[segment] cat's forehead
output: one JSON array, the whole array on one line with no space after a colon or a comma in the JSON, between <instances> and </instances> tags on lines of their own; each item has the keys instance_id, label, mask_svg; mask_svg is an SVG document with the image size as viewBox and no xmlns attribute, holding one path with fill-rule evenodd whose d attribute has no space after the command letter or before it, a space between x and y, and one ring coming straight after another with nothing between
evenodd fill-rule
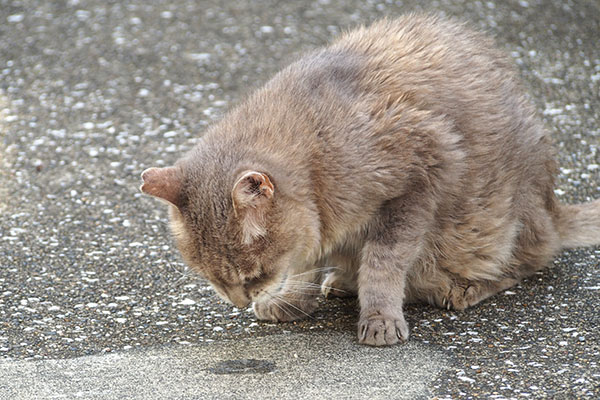
<instances>
[{"instance_id":1,"label":"cat's forehead","mask_svg":"<svg viewBox=\"0 0 600 400\"><path fill-rule=\"evenodd\" d=\"M256 259L250 257L246 257L242 252L235 253L223 251L216 251L211 247L205 255L200 267L202 275L207 279L223 287L240 284L247 279L253 279L261 275L263 271Z\"/></svg>"},{"instance_id":2,"label":"cat's forehead","mask_svg":"<svg viewBox=\"0 0 600 400\"><path fill-rule=\"evenodd\" d=\"M184 195L187 200L186 207L189 213L201 214L207 216L213 214L217 216L222 216L225 211L231 207L231 189L232 183L231 172L224 170L220 170L214 166L205 167L201 164L195 163L186 168L183 189Z\"/></svg>"},{"instance_id":3,"label":"cat's forehead","mask_svg":"<svg viewBox=\"0 0 600 400\"><path fill-rule=\"evenodd\" d=\"M180 211L182 218L174 228L184 233L177 236L188 244L187 248L194 253L195 257L201 259L203 264L228 265L234 266L244 262L246 249L238 240L239 235L236 231L236 225L232 220L231 205L226 202L199 197L191 200L185 208Z\"/></svg>"}]
</instances>

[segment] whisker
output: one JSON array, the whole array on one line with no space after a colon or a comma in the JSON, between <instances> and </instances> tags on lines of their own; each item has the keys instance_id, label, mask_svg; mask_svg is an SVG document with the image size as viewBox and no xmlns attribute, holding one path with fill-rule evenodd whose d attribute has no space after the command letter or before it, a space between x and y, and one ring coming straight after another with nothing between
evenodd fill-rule
<instances>
[{"instance_id":1,"label":"whisker","mask_svg":"<svg viewBox=\"0 0 600 400\"><path fill-rule=\"evenodd\" d=\"M275 298L272 298L272 303L286 315L287 315L293 318L296 316L291 313L281 305L279 304Z\"/></svg>"},{"instance_id":2,"label":"whisker","mask_svg":"<svg viewBox=\"0 0 600 400\"><path fill-rule=\"evenodd\" d=\"M173 283L174 287L178 288L182 283L189 279L191 275L190 273L190 269L185 265L183 265L183 272L179 269L175 267L175 263L171 262L172 261L167 261L167 267L175 272L181 276Z\"/></svg>"},{"instance_id":3,"label":"whisker","mask_svg":"<svg viewBox=\"0 0 600 400\"><path fill-rule=\"evenodd\" d=\"M278 303L277 298L270 293L268 292L264 292L267 293L271 298L271 302L286 315L287 315L293 318L296 316L289 311L290 310L285 309L282 305Z\"/></svg>"},{"instance_id":4,"label":"whisker","mask_svg":"<svg viewBox=\"0 0 600 400\"><path fill-rule=\"evenodd\" d=\"M341 268L337 267L320 267L322 268L317 268L306 271L299 273L290 275L289 277L296 277L311 273L318 273L328 271L332 269L340 269L341 271Z\"/></svg>"},{"instance_id":5,"label":"whisker","mask_svg":"<svg viewBox=\"0 0 600 400\"><path fill-rule=\"evenodd\" d=\"M299 276L311 273L320 272L330 269L327 267L318 267L320 268L315 268L307 270L306 271L295 274L289 275L292 276Z\"/></svg>"},{"instance_id":6,"label":"whisker","mask_svg":"<svg viewBox=\"0 0 600 400\"><path fill-rule=\"evenodd\" d=\"M343 294L351 294L351 292L341 289L330 286L316 284L316 283L290 280L289 279L283 289L283 290L291 293L304 294L314 295L319 293L323 289L329 289L331 292Z\"/></svg>"},{"instance_id":7,"label":"whisker","mask_svg":"<svg viewBox=\"0 0 600 400\"><path fill-rule=\"evenodd\" d=\"M321 285L321 287L328 289L345 293L349 293L351 292L341 289L331 286L325 285Z\"/></svg>"},{"instance_id":8,"label":"whisker","mask_svg":"<svg viewBox=\"0 0 600 400\"><path fill-rule=\"evenodd\" d=\"M303 314L307 317L311 319L313 319L315 318L311 315L305 312L305 311L291 303L281 297L279 297L279 300L283 302L289 306Z\"/></svg>"},{"instance_id":9,"label":"whisker","mask_svg":"<svg viewBox=\"0 0 600 400\"><path fill-rule=\"evenodd\" d=\"M309 282L295 281L291 281L291 285L286 285L285 288L286 290L291 289L296 289L300 288L300 289L304 288L309 289L318 289L325 288L336 291L344 293L350 293L342 289L337 288L330 286L322 285L314 283Z\"/></svg>"},{"instance_id":10,"label":"whisker","mask_svg":"<svg viewBox=\"0 0 600 400\"><path fill-rule=\"evenodd\" d=\"M320 290L320 285L313 286L298 284L287 284L289 285L285 285L282 289L282 291L285 291L289 289L312 289L317 291Z\"/></svg>"},{"instance_id":11,"label":"whisker","mask_svg":"<svg viewBox=\"0 0 600 400\"><path fill-rule=\"evenodd\" d=\"M299 294L306 295L314 295L318 294L318 290L317 290L314 288L307 288L306 290L302 290L302 288L286 288L286 292L289 293Z\"/></svg>"},{"instance_id":12,"label":"whisker","mask_svg":"<svg viewBox=\"0 0 600 400\"><path fill-rule=\"evenodd\" d=\"M288 286L281 292L279 293L298 293L308 295L317 295L320 291L320 287L306 287L298 286L294 287L292 286Z\"/></svg>"},{"instance_id":13,"label":"whisker","mask_svg":"<svg viewBox=\"0 0 600 400\"><path fill-rule=\"evenodd\" d=\"M286 286L296 286L309 287L320 288L321 286L322 285L312 282L297 281L291 280L292 281L288 280L286 282Z\"/></svg>"},{"instance_id":14,"label":"whisker","mask_svg":"<svg viewBox=\"0 0 600 400\"><path fill-rule=\"evenodd\" d=\"M311 319L315 319L313 316L307 313L303 310L284 299L282 296L276 295L274 296L270 294L271 296L289 306L298 311L306 316ZM292 316L295 316L291 314L289 314Z\"/></svg>"}]
</instances>

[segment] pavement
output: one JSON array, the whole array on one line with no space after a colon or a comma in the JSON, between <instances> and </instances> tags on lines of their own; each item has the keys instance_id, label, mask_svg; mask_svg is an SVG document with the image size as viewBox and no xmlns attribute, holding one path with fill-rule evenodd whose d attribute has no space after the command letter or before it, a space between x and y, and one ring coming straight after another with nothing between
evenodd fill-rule
<instances>
[{"instance_id":1,"label":"pavement","mask_svg":"<svg viewBox=\"0 0 600 400\"><path fill-rule=\"evenodd\" d=\"M140 172L150 166L169 165L198 140L206 126L287 63L351 26L418 9L461 17L492 35L516 62L534 101L555 140L561 168L556 192L564 203L600 198L600 5L595 1L466 1L462 0L396 1L143 1L68 0L63 2L0 0L0 399L85 399L362 398L410 399L429 398L600 398L600 248L565 251L543 272L463 313L410 304L405 311L412 335L407 343L389 348L367 348L355 343L356 300L323 300L313 318L293 323L272 324L256 321L250 310L234 308L221 302L206 283L184 266L169 237L166 208L138 192Z\"/></svg>"},{"instance_id":2,"label":"pavement","mask_svg":"<svg viewBox=\"0 0 600 400\"><path fill-rule=\"evenodd\" d=\"M0 361L3 389L7 397L14 400L42 398L129 399L201 399L212 398L331 399L339 398L362 399L417 398L427 390L427 385L445 365L445 356L439 351L427 348L418 343L409 343L400 352L395 348L357 347L353 335L311 334L299 333L229 341L220 341L204 346L165 345L155 348L67 359L39 361Z\"/></svg>"}]
</instances>

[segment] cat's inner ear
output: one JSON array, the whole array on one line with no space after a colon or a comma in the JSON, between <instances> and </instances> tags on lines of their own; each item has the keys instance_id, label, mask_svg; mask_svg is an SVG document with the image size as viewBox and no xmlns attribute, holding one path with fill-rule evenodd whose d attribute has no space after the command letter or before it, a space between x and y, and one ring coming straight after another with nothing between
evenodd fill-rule
<instances>
[{"instance_id":1,"label":"cat's inner ear","mask_svg":"<svg viewBox=\"0 0 600 400\"><path fill-rule=\"evenodd\" d=\"M144 171L141 175L143 183L139 190L145 193L166 201L177 207L181 207L182 174L180 167L174 167L156 168L150 168Z\"/></svg>"},{"instance_id":2,"label":"cat's inner ear","mask_svg":"<svg viewBox=\"0 0 600 400\"><path fill-rule=\"evenodd\" d=\"M274 195L274 186L269 178L266 174L255 171L246 171L241 174L234 185L232 192L233 205L235 214L241 218L243 239L244 243L249 244L255 239L266 234L266 220L268 216L268 209Z\"/></svg>"},{"instance_id":3,"label":"cat's inner ear","mask_svg":"<svg viewBox=\"0 0 600 400\"><path fill-rule=\"evenodd\" d=\"M265 205L273 198L274 192L274 187L269 177L263 173L255 171L245 171L240 176L234 185L232 192L232 196L234 207L236 211L249 207L256 208Z\"/></svg>"}]
</instances>

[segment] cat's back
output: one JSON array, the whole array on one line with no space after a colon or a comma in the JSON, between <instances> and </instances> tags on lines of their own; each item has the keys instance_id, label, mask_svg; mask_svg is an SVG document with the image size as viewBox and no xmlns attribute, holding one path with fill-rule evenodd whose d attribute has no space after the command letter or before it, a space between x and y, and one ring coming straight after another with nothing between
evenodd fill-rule
<instances>
[{"instance_id":1,"label":"cat's back","mask_svg":"<svg viewBox=\"0 0 600 400\"><path fill-rule=\"evenodd\" d=\"M420 143L416 140L417 124L430 126L421 142L456 143L466 158L459 157L478 196L493 186L510 184L513 188L528 180L550 187L555 169L552 159L553 153L544 129L523 89L511 59L496 47L488 36L467 27L463 22L427 15L410 14L396 19L385 19L368 26L349 31L329 46L309 54L284 69L227 118L225 126L232 143L228 148L237 149L236 142L248 143L287 162L313 163L316 157L330 157L322 165L345 165L356 170L359 164L376 164L389 157L400 170L403 162L398 158ZM523 177L522 170L530 170L530 177ZM444 132L451 132L451 138L444 138Z\"/></svg>"},{"instance_id":2,"label":"cat's back","mask_svg":"<svg viewBox=\"0 0 600 400\"><path fill-rule=\"evenodd\" d=\"M481 186L488 186L491 180L505 185L508 179L517 186L524 178L519 171L531 168L532 164L545 167L535 168L531 175L545 186L552 185L552 177L555 172L552 149L545 129L523 87L513 62L494 42L490 36L470 28L464 22L423 14L409 14L396 19L384 19L369 26L349 31L332 44L331 49L360 57L364 64L360 85L362 90L376 98L400 99L415 109L425 111L445 119L462 138L461 142L475 175L481 180ZM490 173L480 177L482 164Z\"/></svg>"},{"instance_id":3,"label":"cat's back","mask_svg":"<svg viewBox=\"0 0 600 400\"><path fill-rule=\"evenodd\" d=\"M395 19L383 19L371 25L350 31L333 43L332 49L362 56L365 64L364 86L375 90L392 92L401 89L405 91L418 90L421 98L452 88L455 93L477 92L484 84L486 89L497 87L508 81L517 81L513 62L498 48L489 36L468 27L464 22L423 14L409 14Z\"/></svg>"},{"instance_id":4,"label":"cat's back","mask_svg":"<svg viewBox=\"0 0 600 400\"><path fill-rule=\"evenodd\" d=\"M377 115L378 100L385 98L402 101L415 108L450 117L459 130L467 136L478 131L501 132L514 131L515 124L520 125L534 114L521 86L512 62L503 52L498 50L490 38L458 21L422 14L410 14L394 19L383 19L368 26L351 30L326 47L306 55L280 72L247 102L245 121L256 119L255 109L262 109L269 120L286 121L297 118L304 119L316 125L344 131L344 121L354 121L353 125L362 123L366 113Z\"/></svg>"},{"instance_id":5,"label":"cat's back","mask_svg":"<svg viewBox=\"0 0 600 400\"><path fill-rule=\"evenodd\" d=\"M522 134L527 138L526 142L535 143L544 135L543 129L538 129L539 122L521 84L512 60L498 48L489 36L470 28L463 22L429 15L409 14L396 19L384 19L369 26L353 30L342 36L332 45L332 49L360 56L365 64L361 84L364 91L394 98L406 98L419 108L450 117L453 123L467 138L473 135L475 140L489 132L489 139L498 140L497 134Z\"/></svg>"}]
</instances>

